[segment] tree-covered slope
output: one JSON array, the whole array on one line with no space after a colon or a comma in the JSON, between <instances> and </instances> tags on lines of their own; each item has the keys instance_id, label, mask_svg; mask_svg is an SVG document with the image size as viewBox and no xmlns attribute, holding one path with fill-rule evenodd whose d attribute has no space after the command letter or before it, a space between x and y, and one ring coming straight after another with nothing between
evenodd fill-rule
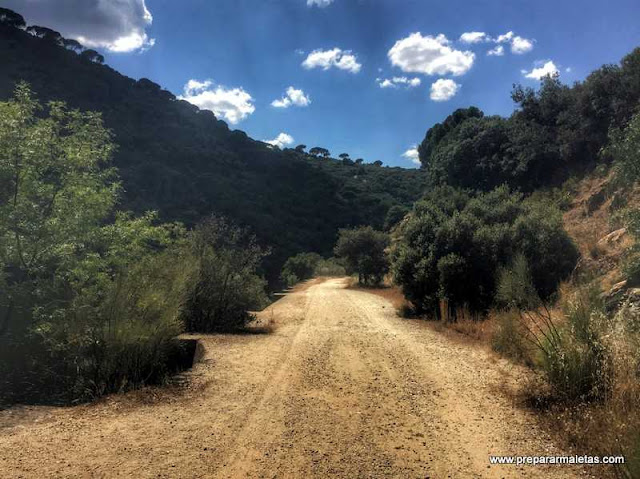
<instances>
[{"instance_id":1,"label":"tree-covered slope","mask_svg":"<svg viewBox=\"0 0 640 479\"><path fill-rule=\"evenodd\" d=\"M231 130L211 112L202 110L184 101L147 79L133 80L102 64L99 55L77 53L79 47L43 30L31 30L0 23L0 100L9 98L18 82L27 81L41 101L60 100L74 108L101 112L107 127L111 129L118 148L114 159L122 180L124 191L124 208L139 212L156 209L163 220L179 220L189 225L212 213L226 215L252 228L262 243L274 249L266 264L266 273L273 278L287 257L301 251L331 252L339 227L366 224L382 227L387 212L393 205L409 207L422 194L425 175L419 171L319 158L292 150L281 151L248 137L244 132Z\"/></svg>"},{"instance_id":2,"label":"tree-covered slope","mask_svg":"<svg viewBox=\"0 0 640 479\"><path fill-rule=\"evenodd\" d=\"M601 151L607 142L610 129L624 127L634 113L638 111L640 96L640 48L636 48L622 59L618 65L605 65L591 73L583 82L577 82L570 86L561 83L557 76L543 78L539 90L515 86L511 96L517 107L510 117L486 116L476 107L456 110L443 121L430 128L419 147L420 160L432 186L443 184L486 191L506 183L513 188L528 192L538 189L559 184L572 175L588 172L599 162L607 162L611 159Z\"/></svg>"}]
</instances>

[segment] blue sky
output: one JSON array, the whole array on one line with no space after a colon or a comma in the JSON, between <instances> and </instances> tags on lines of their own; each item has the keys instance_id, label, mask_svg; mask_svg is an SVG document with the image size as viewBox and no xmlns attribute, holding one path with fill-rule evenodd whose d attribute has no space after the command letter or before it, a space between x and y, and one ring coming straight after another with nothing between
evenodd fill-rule
<instances>
[{"instance_id":1,"label":"blue sky","mask_svg":"<svg viewBox=\"0 0 640 479\"><path fill-rule=\"evenodd\" d=\"M48 25L103 52L109 65L133 78L146 77L201 106L215 110L232 126L259 140L292 139L291 145L325 146L335 155L345 152L368 161L382 160L385 164L410 167L415 165L404 153L422 140L427 129L457 108L476 105L489 114L507 115L514 109L509 94L514 82L536 87L539 74L557 69L563 82L573 83L604 63L615 63L640 43L640 4L637 0L509 1L311 0L256 0L119 0L102 7L83 0L0 0L0 4L22 13L29 24ZM487 55L490 50L503 55ZM184 88L191 81L188 93Z\"/></svg>"}]
</instances>

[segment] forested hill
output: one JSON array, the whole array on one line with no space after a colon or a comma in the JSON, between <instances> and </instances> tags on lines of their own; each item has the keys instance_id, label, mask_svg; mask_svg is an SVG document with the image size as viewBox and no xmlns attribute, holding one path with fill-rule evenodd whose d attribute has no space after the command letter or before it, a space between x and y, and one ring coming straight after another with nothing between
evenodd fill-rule
<instances>
[{"instance_id":1,"label":"forested hill","mask_svg":"<svg viewBox=\"0 0 640 479\"><path fill-rule=\"evenodd\" d=\"M0 22L0 100L9 98L18 82L27 81L41 101L60 100L75 108L102 112L106 127L112 129L118 149L114 159L124 186L123 208L139 212L157 210L163 220L177 220L189 225L212 213L222 214L250 227L264 244L272 247L273 252L266 266L268 276L274 278L286 257L301 251L331 252L338 228L351 225L368 224L381 228L391 206L397 217L402 209L410 207L423 191L425 172L316 157L290 149L281 151L248 137L244 132L231 130L211 113L181 100L148 79L133 80L104 65L100 55L48 29L39 27L21 28Z\"/></svg>"}]
</instances>

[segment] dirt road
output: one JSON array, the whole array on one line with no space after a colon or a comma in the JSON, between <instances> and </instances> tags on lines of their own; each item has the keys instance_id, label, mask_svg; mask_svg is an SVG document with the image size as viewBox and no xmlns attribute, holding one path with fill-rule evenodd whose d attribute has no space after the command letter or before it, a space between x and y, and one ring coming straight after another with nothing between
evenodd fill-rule
<instances>
[{"instance_id":1,"label":"dirt road","mask_svg":"<svg viewBox=\"0 0 640 479\"><path fill-rule=\"evenodd\" d=\"M276 331L267 335L230 335L201 338L206 350L204 360L189 375L188 385L168 389L152 388L74 408L17 408L0 412L0 476L4 478L37 477L233 478L394 477L410 478L533 477L576 477L579 472L566 466L544 467L489 466L489 455L545 455L560 454L529 413L517 408L502 390L517 381L521 370L493 358L484 350L459 344L428 327L424 322L398 319L388 301L370 293L345 289L345 280L333 279L314 284L279 301L260 315L277 323Z\"/></svg>"}]
</instances>

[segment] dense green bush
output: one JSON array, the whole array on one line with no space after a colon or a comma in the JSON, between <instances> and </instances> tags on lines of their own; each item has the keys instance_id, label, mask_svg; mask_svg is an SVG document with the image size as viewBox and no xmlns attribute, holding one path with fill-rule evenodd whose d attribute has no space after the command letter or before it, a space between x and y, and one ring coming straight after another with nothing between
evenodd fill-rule
<instances>
[{"instance_id":1,"label":"dense green bush","mask_svg":"<svg viewBox=\"0 0 640 479\"><path fill-rule=\"evenodd\" d=\"M335 258L330 258L328 259L322 259L316 266L315 272L315 276L345 276L347 273L342 261Z\"/></svg>"},{"instance_id":2,"label":"dense green bush","mask_svg":"<svg viewBox=\"0 0 640 479\"><path fill-rule=\"evenodd\" d=\"M402 286L404 293L420 313L426 313L439 317L439 301L446 300L453 311L464 309L476 314L483 314L494 304L498 275L502 267L508 265L517 254L522 254L532 266L531 274L536 291L545 298L553 294L559 282L571 272L578 258L578 251L562 227L560 213L550 205L524 200L522 195L510 192L507 187L501 187L487 193L474 194L449 187L438 187L415 205L414 212L401 231L400 240L393 251L393 273L395 282Z\"/></svg>"},{"instance_id":3,"label":"dense green bush","mask_svg":"<svg viewBox=\"0 0 640 479\"><path fill-rule=\"evenodd\" d=\"M281 275L281 281L287 286L292 286L299 282L310 278L315 275L316 269L323 258L318 253L301 253L289 258L284 264Z\"/></svg>"},{"instance_id":4,"label":"dense green bush","mask_svg":"<svg viewBox=\"0 0 640 479\"><path fill-rule=\"evenodd\" d=\"M375 230L369 226L352 229L341 229L335 249L336 256L343 259L350 274L354 273L358 274L359 283L365 285L376 285L382 281L389 267L386 252L390 240L387 234Z\"/></svg>"},{"instance_id":5,"label":"dense green bush","mask_svg":"<svg viewBox=\"0 0 640 479\"><path fill-rule=\"evenodd\" d=\"M383 227L385 231L391 231L408 213L410 211L409 208L398 205L393 205L388 211L385 217L384 225Z\"/></svg>"},{"instance_id":6,"label":"dense green bush","mask_svg":"<svg viewBox=\"0 0 640 479\"><path fill-rule=\"evenodd\" d=\"M174 337L181 329L179 318L183 293L191 276L187 261L176 267L170 249L185 233L177 224L156 225L156 215L148 214L140 217L114 212L119 190L114 170L108 167L113 146L110 133L102 126L100 115L69 110L63 103L52 103L45 109L35 100L27 87L23 84L17 88L14 99L0 104L0 286L0 375L3 395L43 392L50 397L76 399L132 386L150 379L159 379L166 367L164 360L175 347Z\"/></svg>"},{"instance_id":7,"label":"dense green bush","mask_svg":"<svg viewBox=\"0 0 640 479\"><path fill-rule=\"evenodd\" d=\"M610 143L604 151L605 156L611 156L614 161L614 167L616 174L616 180L623 185L631 185L640 180L640 113L636 113L631 119L625 128L612 128L609 135L610 139Z\"/></svg>"},{"instance_id":8,"label":"dense green bush","mask_svg":"<svg viewBox=\"0 0 640 479\"><path fill-rule=\"evenodd\" d=\"M231 331L241 329L254 318L248 311L262 309L268 302L265 290L266 281L257 275L256 270L263 257L270 253L258 244L256 238L243 229L223 218L212 216L199 224L190 234L188 240L188 253L196 265L195 281L188 294L183 316L187 330L197 332Z\"/></svg>"},{"instance_id":9,"label":"dense green bush","mask_svg":"<svg viewBox=\"0 0 640 479\"><path fill-rule=\"evenodd\" d=\"M614 162L615 182L625 188L635 186L640 179L640 113L636 113L625 128L613 128L610 132L610 143L604 151L605 155L611 156ZM624 219L629 232L636 241L634 245L627 253L627 257L624 266L624 271L630 284L635 285L640 284L640 245L637 241L640 237L640 211L636 209L623 211L620 215Z\"/></svg>"}]
</instances>

